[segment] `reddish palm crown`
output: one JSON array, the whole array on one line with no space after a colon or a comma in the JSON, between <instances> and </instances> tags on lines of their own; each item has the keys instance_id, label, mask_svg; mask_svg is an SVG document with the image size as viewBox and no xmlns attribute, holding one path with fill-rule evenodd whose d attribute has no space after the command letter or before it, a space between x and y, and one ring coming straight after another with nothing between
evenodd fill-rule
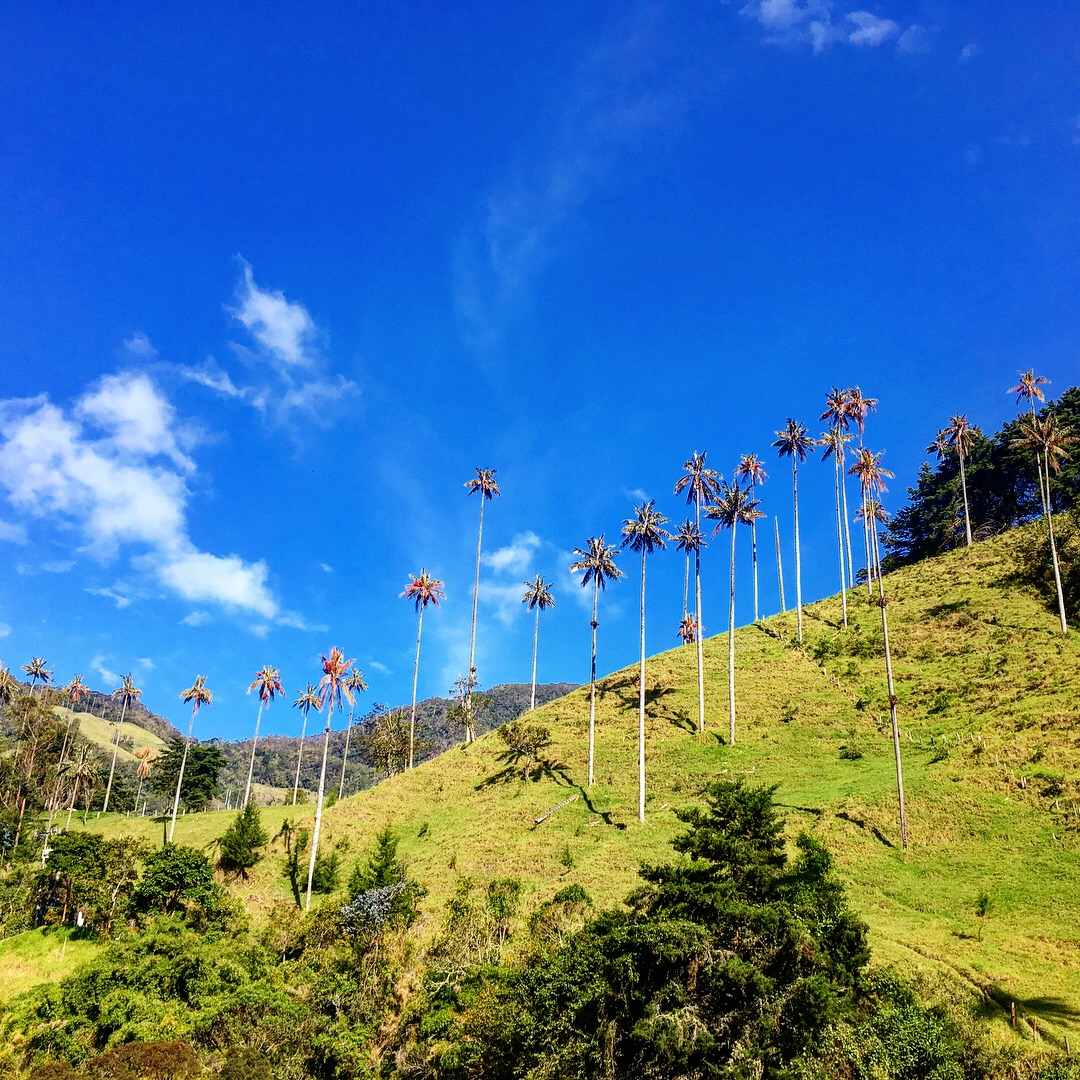
<instances>
[{"instance_id":1,"label":"reddish palm crown","mask_svg":"<svg viewBox=\"0 0 1080 1080\"><path fill-rule=\"evenodd\" d=\"M831 427L847 429L850 425L852 418L850 411L851 389L843 389L833 386L826 395L826 409L818 419L828 421Z\"/></svg>"},{"instance_id":2,"label":"reddish palm crown","mask_svg":"<svg viewBox=\"0 0 1080 1080\"><path fill-rule=\"evenodd\" d=\"M1035 375L1034 369L1019 372L1020 379L1018 385L1010 388L1008 392L1017 394L1017 403L1027 401L1034 412L1034 400L1045 401L1045 396L1040 386L1049 384L1050 380L1042 376Z\"/></svg>"},{"instance_id":3,"label":"reddish palm crown","mask_svg":"<svg viewBox=\"0 0 1080 1080\"><path fill-rule=\"evenodd\" d=\"M752 486L764 483L768 476L764 469L763 464L755 453L741 455L739 463L733 471L733 476L738 479L744 479Z\"/></svg>"},{"instance_id":4,"label":"reddish palm crown","mask_svg":"<svg viewBox=\"0 0 1080 1080\"><path fill-rule=\"evenodd\" d=\"M845 391L847 397L846 404L846 412L851 421L855 423L859 431L860 439L864 431L865 419L870 412L876 411L877 399L865 397L860 388L856 386Z\"/></svg>"},{"instance_id":5,"label":"reddish palm crown","mask_svg":"<svg viewBox=\"0 0 1080 1080\"><path fill-rule=\"evenodd\" d=\"M399 596L410 599L414 602L415 608L418 612L429 604L438 605L445 597L443 581L432 578L423 567L420 576L409 575L410 581Z\"/></svg>"},{"instance_id":6,"label":"reddish palm crown","mask_svg":"<svg viewBox=\"0 0 1080 1080\"><path fill-rule=\"evenodd\" d=\"M884 452L873 452L863 447L858 452L854 463L848 472L858 477L864 493L868 498L887 490L884 480L888 478L893 478L894 474L879 463Z\"/></svg>"},{"instance_id":7,"label":"reddish palm crown","mask_svg":"<svg viewBox=\"0 0 1080 1080\"><path fill-rule=\"evenodd\" d=\"M268 705L273 701L276 695L284 694L278 670L274 667L268 665L255 673L255 678L247 689L247 694L257 690L262 705Z\"/></svg>"},{"instance_id":8,"label":"reddish palm crown","mask_svg":"<svg viewBox=\"0 0 1080 1080\"><path fill-rule=\"evenodd\" d=\"M193 706L192 715L194 716L202 705L212 705L213 692L205 687L206 676L198 674L192 687L188 688L179 695L185 703L191 702Z\"/></svg>"},{"instance_id":9,"label":"reddish palm crown","mask_svg":"<svg viewBox=\"0 0 1080 1080\"><path fill-rule=\"evenodd\" d=\"M351 706L353 702L353 694L347 683L346 676L355 659L345 660L343 651L338 646L333 646L328 655L321 654L323 676L319 683L319 698L322 705L327 708L328 718L335 708L339 711L343 711L343 697Z\"/></svg>"}]
</instances>

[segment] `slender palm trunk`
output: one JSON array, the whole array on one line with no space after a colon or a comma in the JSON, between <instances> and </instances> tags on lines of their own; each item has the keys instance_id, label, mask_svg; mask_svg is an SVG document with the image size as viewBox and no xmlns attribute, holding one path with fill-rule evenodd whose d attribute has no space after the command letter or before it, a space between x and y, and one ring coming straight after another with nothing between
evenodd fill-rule
<instances>
[{"instance_id":1,"label":"slender palm trunk","mask_svg":"<svg viewBox=\"0 0 1080 1080\"><path fill-rule=\"evenodd\" d=\"M540 607L539 603L536 607L534 631L534 643L532 667L532 682L530 706L530 711L535 710L536 684L537 656L538 642L538 634Z\"/></svg>"},{"instance_id":2,"label":"slender palm trunk","mask_svg":"<svg viewBox=\"0 0 1080 1080\"><path fill-rule=\"evenodd\" d=\"M1047 501L1048 511L1046 516L1048 529L1049 542L1056 588L1059 615L1062 635L1067 635L1068 629L1063 594L1063 590L1052 519L1052 512Z\"/></svg>"},{"instance_id":3,"label":"slender palm trunk","mask_svg":"<svg viewBox=\"0 0 1080 1080\"><path fill-rule=\"evenodd\" d=\"M792 453L793 469L793 493L796 589L797 619L797 632L800 645L803 639L803 626L801 596L801 561L799 531L798 500L797 489L797 470L796 455Z\"/></svg>"},{"instance_id":4,"label":"slender palm trunk","mask_svg":"<svg viewBox=\"0 0 1080 1080\"><path fill-rule=\"evenodd\" d=\"M74 807L76 801L79 785L80 778L77 773L75 778L75 782L72 793L65 827L65 831L70 830L70 825Z\"/></svg>"},{"instance_id":5,"label":"slender palm trunk","mask_svg":"<svg viewBox=\"0 0 1080 1080\"><path fill-rule=\"evenodd\" d=\"M695 582L696 604L695 618L696 622L695 633L697 657L698 705L699 716L698 721L698 728L699 734L703 734L705 730L705 708L703 662L703 637L701 583L700 564L700 544L695 550ZM700 497L696 497L695 504L697 529L700 534Z\"/></svg>"},{"instance_id":6,"label":"slender palm trunk","mask_svg":"<svg viewBox=\"0 0 1080 1080\"><path fill-rule=\"evenodd\" d=\"M139 802L141 797L145 779L140 773L139 778L139 783L137 789L134 805L134 812L138 815Z\"/></svg>"},{"instance_id":7,"label":"slender palm trunk","mask_svg":"<svg viewBox=\"0 0 1080 1080\"><path fill-rule=\"evenodd\" d=\"M836 511L839 567L840 575L843 625L846 629L848 625L848 615L846 589L843 541L843 531L841 517L840 482L840 466L839 455L834 452L836 499Z\"/></svg>"},{"instance_id":8,"label":"slender palm trunk","mask_svg":"<svg viewBox=\"0 0 1080 1080\"><path fill-rule=\"evenodd\" d=\"M731 528L730 590L729 611L728 662L729 728L729 745L734 745L735 741L735 644L734 640L735 628L735 556L737 523L733 522Z\"/></svg>"},{"instance_id":9,"label":"slender palm trunk","mask_svg":"<svg viewBox=\"0 0 1080 1080\"><path fill-rule=\"evenodd\" d=\"M786 613L786 604L783 579L782 558L778 519L774 518L775 546L779 591L779 595L782 613Z\"/></svg>"},{"instance_id":10,"label":"slender palm trunk","mask_svg":"<svg viewBox=\"0 0 1080 1080\"><path fill-rule=\"evenodd\" d=\"M308 872L305 907L305 911L310 910L314 870L317 857L321 822L329 739L332 719L332 703L328 701L328 711L327 721L324 733L324 744L316 806L316 810Z\"/></svg>"},{"instance_id":11,"label":"slender palm trunk","mask_svg":"<svg viewBox=\"0 0 1080 1080\"><path fill-rule=\"evenodd\" d=\"M592 645L588 744L588 786L592 788L594 780L595 719L596 676L597 662L597 627L598 591L599 587L598 580L594 574L594 599L591 625Z\"/></svg>"},{"instance_id":12,"label":"slender palm trunk","mask_svg":"<svg viewBox=\"0 0 1080 1080\"><path fill-rule=\"evenodd\" d=\"M971 546L973 542L970 519L969 506L966 484L966 475L964 458L964 454L960 446L957 446L957 450L959 461L964 511L966 535L966 542L967 546Z\"/></svg>"},{"instance_id":13,"label":"slender palm trunk","mask_svg":"<svg viewBox=\"0 0 1080 1080\"><path fill-rule=\"evenodd\" d=\"M878 583L878 602L881 612L883 635L883 646L885 658L892 738L893 742L901 834L902 850L906 851L908 844L905 802L900 744L900 735L897 716L897 701L892 664L887 613L887 602L885 596L882 576L879 571L877 579ZM877 547L877 530L874 526L874 543Z\"/></svg>"},{"instance_id":14,"label":"slender palm trunk","mask_svg":"<svg viewBox=\"0 0 1080 1080\"><path fill-rule=\"evenodd\" d=\"M644 546L642 550L641 573L640 629L639 701L638 754L639 789L638 808L638 820L643 824L645 820L645 659L645 597L646 575L646 552Z\"/></svg>"},{"instance_id":15,"label":"slender palm trunk","mask_svg":"<svg viewBox=\"0 0 1080 1080\"><path fill-rule=\"evenodd\" d=\"M840 469L840 487L842 506L843 525L845 538L847 562L847 580L850 587L854 587L854 576L852 550L850 532L850 521L846 491L846 450L842 443L840 449L841 458Z\"/></svg>"},{"instance_id":16,"label":"slender palm trunk","mask_svg":"<svg viewBox=\"0 0 1080 1080\"><path fill-rule=\"evenodd\" d=\"M252 783L255 755L262 713L264 705L264 701L260 698L260 704L257 716L257 721L253 741L249 764L249 769L245 791L244 801L242 805L246 806L249 800Z\"/></svg>"},{"instance_id":17,"label":"slender palm trunk","mask_svg":"<svg viewBox=\"0 0 1080 1080\"><path fill-rule=\"evenodd\" d=\"M408 761L408 768L413 769L415 731L416 701L422 627L422 621L424 606L422 602L419 607L418 620L418 629L416 651L414 666L414 675L412 691L412 699L410 715Z\"/></svg>"},{"instance_id":18,"label":"slender palm trunk","mask_svg":"<svg viewBox=\"0 0 1080 1080\"><path fill-rule=\"evenodd\" d=\"M688 592L689 580L690 558L690 551L688 547L685 553L684 588L684 595L683 612L684 620L688 613Z\"/></svg>"},{"instance_id":19,"label":"slender palm trunk","mask_svg":"<svg viewBox=\"0 0 1080 1080\"><path fill-rule=\"evenodd\" d=\"M123 701L121 717L117 727L117 731L113 754L110 769L106 792L103 805L102 812L107 812L110 797L118 751L120 738L128 702L126 698Z\"/></svg>"},{"instance_id":20,"label":"slender palm trunk","mask_svg":"<svg viewBox=\"0 0 1080 1080\"><path fill-rule=\"evenodd\" d=\"M868 597L872 597L873 593L874 564L870 540L870 520L869 498L865 490L862 495L862 507L864 542L866 557L866 581Z\"/></svg>"},{"instance_id":21,"label":"slender palm trunk","mask_svg":"<svg viewBox=\"0 0 1080 1080\"><path fill-rule=\"evenodd\" d=\"M298 759L294 783L294 788L292 806L296 806L298 795L298 788L301 770L303 744L306 732L306 721L307 717L305 713L303 718L301 739L298 749Z\"/></svg>"},{"instance_id":22,"label":"slender palm trunk","mask_svg":"<svg viewBox=\"0 0 1080 1080\"><path fill-rule=\"evenodd\" d=\"M180 770L178 776L168 840L171 844L173 838L181 793L182 785L193 728L194 721L197 710L197 705L193 709L183 753Z\"/></svg>"},{"instance_id":23,"label":"slender palm trunk","mask_svg":"<svg viewBox=\"0 0 1080 1080\"><path fill-rule=\"evenodd\" d=\"M466 720L466 743L471 743L473 739L472 720L472 689L475 682L475 640L477 616L479 582L481 562L481 551L483 518L485 495L481 490L476 563L472 616L468 679L465 704L466 708L465 716Z\"/></svg>"},{"instance_id":24,"label":"slender palm trunk","mask_svg":"<svg viewBox=\"0 0 1080 1080\"><path fill-rule=\"evenodd\" d=\"M351 731L353 724L353 716L351 712L350 715L346 733L346 737L339 783L338 799L342 798L344 793L344 787L347 761L350 743Z\"/></svg>"},{"instance_id":25,"label":"slender palm trunk","mask_svg":"<svg viewBox=\"0 0 1080 1080\"><path fill-rule=\"evenodd\" d=\"M60 765L62 765L66 756L66 752L69 742L72 725L74 721L74 712L73 709L65 731L64 743L63 742L59 760Z\"/></svg>"},{"instance_id":26,"label":"slender palm trunk","mask_svg":"<svg viewBox=\"0 0 1080 1080\"><path fill-rule=\"evenodd\" d=\"M759 619L758 576L758 567L756 537L756 519L751 517L752 559L753 583L753 607L755 624ZM751 495L751 502L755 501L755 486L752 480L750 487Z\"/></svg>"}]
</instances>

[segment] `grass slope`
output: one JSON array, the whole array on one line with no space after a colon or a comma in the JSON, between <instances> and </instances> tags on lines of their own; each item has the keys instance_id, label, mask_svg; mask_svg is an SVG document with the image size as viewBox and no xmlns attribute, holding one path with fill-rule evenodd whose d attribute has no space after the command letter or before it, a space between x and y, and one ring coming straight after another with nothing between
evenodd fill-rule
<instances>
[{"instance_id":1,"label":"grass slope","mask_svg":"<svg viewBox=\"0 0 1080 1080\"><path fill-rule=\"evenodd\" d=\"M463 878L520 877L529 907L572 881L584 885L599 906L617 903L635 884L639 864L671 858L669 843L682 829L673 811L696 800L705 784L722 776L775 785L791 834L807 829L829 845L854 906L868 922L877 961L948 970L1006 1006L1012 1000L1052 1038L1080 1035L1080 984L1077 721L1080 710L1080 637L1055 634L1055 618L1042 599L1012 577L1015 534L897 572L888 578L890 633L895 653L910 836L909 852L900 852L892 753L880 642L880 614L857 589L849 594L851 627L841 628L839 596L804 607L805 643L796 645L794 612L736 630L737 740L727 747L726 634L705 642L707 733L697 736L695 650L681 647L648 661L648 824L636 823L637 665L606 677L598 693L597 781L591 792L584 790L588 687L536 710L554 736L547 766L527 785L505 759L496 732L331 807L324 816L324 851L336 847L347 872L387 821L402 837L400 849L428 890L428 930L435 932L441 906ZM248 879L233 886L259 917L290 897L277 843ZM193 815L177 825L178 842L211 846L234 816L222 813ZM159 843L160 824L110 816L88 826L138 834ZM314 814L311 806L264 809L263 823L273 835L285 820L305 825ZM994 905L987 919L975 918L976 898L985 891ZM537 826L534 818L575 794L577 798ZM711 606L723 606L718 586Z\"/></svg>"},{"instance_id":2,"label":"grass slope","mask_svg":"<svg viewBox=\"0 0 1080 1080\"><path fill-rule=\"evenodd\" d=\"M79 733L86 739L111 755L116 741L116 722L85 712L74 712L74 719L78 726ZM122 743L117 753L117 761L135 762L134 754L122 744L130 739L136 749L150 747L155 757L163 751L167 744L161 737L126 719L121 734ZM62 706L54 706L53 711L61 723L67 724L72 715L72 711Z\"/></svg>"}]
</instances>

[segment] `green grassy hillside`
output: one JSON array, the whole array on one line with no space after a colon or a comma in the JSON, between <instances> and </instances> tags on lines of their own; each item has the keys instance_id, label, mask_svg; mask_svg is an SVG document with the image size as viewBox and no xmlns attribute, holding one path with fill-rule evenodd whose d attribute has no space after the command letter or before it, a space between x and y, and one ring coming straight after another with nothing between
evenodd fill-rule
<instances>
[{"instance_id":1,"label":"green grassy hillside","mask_svg":"<svg viewBox=\"0 0 1080 1080\"><path fill-rule=\"evenodd\" d=\"M90 742L111 754L116 741L116 722L85 712L74 712L74 719L78 726L79 733ZM122 742L117 754L118 761L127 762L135 762L134 753L124 747L124 743L130 740L135 749L150 747L155 757L164 750L167 744L160 736L129 721L125 721L121 735ZM62 723L66 724L72 715L72 711L62 706L53 706L53 711Z\"/></svg>"},{"instance_id":2,"label":"green grassy hillside","mask_svg":"<svg viewBox=\"0 0 1080 1080\"><path fill-rule=\"evenodd\" d=\"M584 885L599 906L616 903L634 884L638 864L670 858L669 841L682 830L673 810L693 802L705 784L721 775L774 785L792 835L807 829L832 849L851 900L869 924L876 960L947 971L1006 1006L1012 1000L1051 1037L1080 1036L1080 857L1077 730L1080 711L1080 635L1061 638L1043 599L1015 579L1012 552L1018 536L1009 535L894 573L887 581L901 725L910 837L909 851L901 852L878 612L857 589L848 595L852 626L842 630L838 596L804 608L804 646L797 646L792 612L736 631L737 740L727 746L727 636L705 642L707 732L697 735L695 650L681 647L648 662L648 823L636 822L637 665L606 677L598 699L597 784L585 790L588 687L538 709L534 717L552 730L553 744L539 777L526 785L505 759L497 732L331 807L324 816L324 850L337 849L347 872L387 821L399 832L414 875L427 886L426 917L431 928L460 878L521 877L529 905L547 898L570 881ZM233 886L259 917L290 897L277 843L247 881ZM177 826L177 841L199 846L214 842L234 814L191 815ZM160 839L159 824L109 815L87 826ZM311 806L263 810L263 822L273 836L286 819L304 825L314 813ZM573 796L577 797L538 826L537 816ZM983 892L993 904L983 920L974 911ZM708 583L714 612L723 605L716 582Z\"/></svg>"}]
</instances>

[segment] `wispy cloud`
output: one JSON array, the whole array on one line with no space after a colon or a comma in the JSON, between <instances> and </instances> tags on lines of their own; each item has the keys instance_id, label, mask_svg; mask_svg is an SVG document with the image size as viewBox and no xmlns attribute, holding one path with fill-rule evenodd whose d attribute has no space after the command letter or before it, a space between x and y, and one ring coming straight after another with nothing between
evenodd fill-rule
<instances>
[{"instance_id":1,"label":"wispy cloud","mask_svg":"<svg viewBox=\"0 0 1080 1080\"><path fill-rule=\"evenodd\" d=\"M118 609L122 609L130 606L132 602L131 598L116 592L110 588L88 587L83 590L89 594L102 597L113 601Z\"/></svg>"},{"instance_id":2,"label":"wispy cloud","mask_svg":"<svg viewBox=\"0 0 1080 1080\"><path fill-rule=\"evenodd\" d=\"M132 336L124 341L124 348L132 355L141 359L157 359L158 352L147 335L141 331L136 331Z\"/></svg>"},{"instance_id":3,"label":"wispy cloud","mask_svg":"<svg viewBox=\"0 0 1080 1080\"><path fill-rule=\"evenodd\" d=\"M541 539L534 532L529 531L516 534L508 545L482 555L481 563L496 573L510 573L521 575L527 572L534 554L541 544Z\"/></svg>"},{"instance_id":4,"label":"wispy cloud","mask_svg":"<svg viewBox=\"0 0 1080 1080\"><path fill-rule=\"evenodd\" d=\"M366 665L371 669L383 675L388 675L391 673L391 669L386 665L376 660L369 660Z\"/></svg>"},{"instance_id":5,"label":"wispy cloud","mask_svg":"<svg viewBox=\"0 0 1080 1080\"><path fill-rule=\"evenodd\" d=\"M26 544L28 539L25 527L21 524L12 523L4 520L0 520L0 541L5 541L21 545Z\"/></svg>"},{"instance_id":6,"label":"wispy cloud","mask_svg":"<svg viewBox=\"0 0 1080 1080\"><path fill-rule=\"evenodd\" d=\"M89 666L99 677L102 682L106 687L110 685L116 685L122 683L122 677L106 665L105 657L101 655L97 655L91 659ZM107 689L102 692L109 693Z\"/></svg>"},{"instance_id":7,"label":"wispy cloud","mask_svg":"<svg viewBox=\"0 0 1080 1080\"><path fill-rule=\"evenodd\" d=\"M6 623L0 623L0 638L5 638L9 636L11 632L11 627Z\"/></svg>"},{"instance_id":8,"label":"wispy cloud","mask_svg":"<svg viewBox=\"0 0 1080 1080\"><path fill-rule=\"evenodd\" d=\"M464 228L455 261L455 302L465 341L483 353L496 345L507 327L528 305L530 292L546 268L581 207L611 179L624 159L640 150L650 137L678 119L690 95L662 81L656 65L659 7L643 5L606 40L601 41L581 65L558 110L562 122L539 136L534 146L522 146L503 178L495 182L484 198L476 219Z\"/></svg>"},{"instance_id":9,"label":"wispy cloud","mask_svg":"<svg viewBox=\"0 0 1080 1080\"><path fill-rule=\"evenodd\" d=\"M213 621L212 615L208 612L204 610L197 610L190 613L179 621L183 624L192 627L199 627Z\"/></svg>"},{"instance_id":10,"label":"wispy cloud","mask_svg":"<svg viewBox=\"0 0 1080 1080\"><path fill-rule=\"evenodd\" d=\"M899 24L893 19L860 9L837 14L833 0L751 0L740 10L743 15L755 21L764 29L768 43L784 45L809 45L815 53L822 53L831 46L843 43L858 47L876 48L895 38L899 51L912 52L925 51L929 37L923 27L913 26L902 32Z\"/></svg>"},{"instance_id":11,"label":"wispy cloud","mask_svg":"<svg viewBox=\"0 0 1080 1080\"><path fill-rule=\"evenodd\" d=\"M317 345L322 333L304 304L286 297L283 291L262 287L255 281L253 268L241 258L241 276L237 284L235 304L227 310L250 335L252 343L230 342L233 354L247 369L246 377L232 374L211 356L199 364L173 364L173 372L230 400L241 401L261 413L269 422L283 426L301 417L322 427L331 424L347 410L360 393L359 385L339 374L331 372Z\"/></svg>"},{"instance_id":12,"label":"wispy cloud","mask_svg":"<svg viewBox=\"0 0 1080 1080\"><path fill-rule=\"evenodd\" d=\"M128 372L105 377L90 387L69 412L57 406L45 396L0 402L0 486L6 488L12 507L29 517L61 523L86 540L85 550L102 562L128 552L134 564L186 601L217 603L227 609L250 611L273 621L280 611L268 585L268 568L263 561L249 562L236 554L219 555L199 550L189 538L186 515L189 477L194 473L190 435L163 394L145 374ZM99 593L121 604L122 595L108 589Z\"/></svg>"}]
</instances>

